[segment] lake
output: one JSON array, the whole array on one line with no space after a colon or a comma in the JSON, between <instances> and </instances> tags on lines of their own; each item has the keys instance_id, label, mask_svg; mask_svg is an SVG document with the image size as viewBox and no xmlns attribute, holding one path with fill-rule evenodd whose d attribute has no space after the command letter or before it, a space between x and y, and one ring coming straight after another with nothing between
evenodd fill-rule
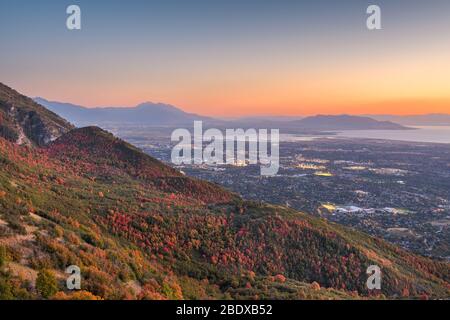
<instances>
[{"instance_id":1,"label":"lake","mask_svg":"<svg viewBox=\"0 0 450 320\"><path fill-rule=\"evenodd\" d=\"M445 143L450 143L450 126L422 126L418 127L413 127L417 130L349 130L336 133L338 137L361 138L378 139L393 140L415 142Z\"/></svg>"},{"instance_id":2,"label":"lake","mask_svg":"<svg viewBox=\"0 0 450 320\"><path fill-rule=\"evenodd\" d=\"M347 130L336 132L335 135L323 135L325 136L310 135L301 136L289 134L280 135L280 140L285 141L309 141L325 137L330 138L336 137L351 138L379 139L388 140L415 142L442 143L446 143L450 144L450 126L415 126L415 130Z\"/></svg>"}]
</instances>

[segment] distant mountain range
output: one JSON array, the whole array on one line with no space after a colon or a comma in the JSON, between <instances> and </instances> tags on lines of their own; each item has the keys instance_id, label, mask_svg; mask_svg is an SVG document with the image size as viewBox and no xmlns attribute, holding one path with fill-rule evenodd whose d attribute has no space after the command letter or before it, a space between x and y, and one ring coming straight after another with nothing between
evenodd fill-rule
<instances>
[{"instance_id":1,"label":"distant mountain range","mask_svg":"<svg viewBox=\"0 0 450 320\"><path fill-rule=\"evenodd\" d=\"M392 121L403 125L412 126L450 126L450 114L426 114L422 115L408 115L404 116L394 115L369 115L371 118L382 121Z\"/></svg>"},{"instance_id":2,"label":"distant mountain range","mask_svg":"<svg viewBox=\"0 0 450 320\"><path fill-rule=\"evenodd\" d=\"M279 125L285 128L293 128L323 131L346 130L403 130L412 128L405 128L405 126L450 126L450 114L425 114L423 115L408 115L404 116L398 115L366 115L362 116L348 115L321 115L305 117L291 116L273 116L249 117L241 118L234 120L238 123L246 124L252 126L268 126Z\"/></svg>"},{"instance_id":3,"label":"distant mountain range","mask_svg":"<svg viewBox=\"0 0 450 320\"><path fill-rule=\"evenodd\" d=\"M93 125L105 123L135 124L146 125L161 125L165 126L191 124L195 120L208 120L211 118L185 112L171 105L159 103L146 102L133 107L116 107L94 108L88 108L74 104L51 101L38 97L33 99L38 103L44 106L64 118L68 119L76 125L79 126Z\"/></svg>"},{"instance_id":4,"label":"distant mountain range","mask_svg":"<svg viewBox=\"0 0 450 320\"><path fill-rule=\"evenodd\" d=\"M132 145L97 127L74 128L63 119L10 88L0 86L0 123L12 134L24 133L31 143L25 147L14 137L0 135L0 299L291 299L325 299L418 298L445 299L449 297L449 264L415 255L395 246L352 229L285 207L247 201L217 185L189 177L144 153ZM80 266L83 276L83 291L69 291L59 276L70 265ZM372 291L367 289L367 268L373 265L381 266L383 275L381 289ZM321 117L314 117L303 123L315 122Z\"/></svg>"},{"instance_id":5,"label":"distant mountain range","mask_svg":"<svg viewBox=\"0 0 450 320\"><path fill-rule=\"evenodd\" d=\"M281 128L290 131L302 130L307 131L327 131L350 130L403 130L408 128L389 121L380 121L367 117L344 115L320 115L303 118L295 117L246 117L232 120L228 119L216 119L187 112L168 104L146 102L135 107L122 107L88 108L74 104L51 101L41 98L35 98L34 100L60 116L69 120L77 126L100 125L108 123L162 126L191 126L194 120L203 120L208 126L229 127Z\"/></svg>"},{"instance_id":6,"label":"distant mountain range","mask_svg":"<svg viewBox=\"0 0 450 320\"><path fill-rule=\"evenodd\" d=\"M401 130L410 129L398 124L388 121L380 121L367 117L344 115L318 115L290 122L289 125L305 129L321 131L355 130Z\"/></svg>"},{"instance_id":7,"label":"distant mountain range","mask_svg":"<svg viewBox=\"0 0 450 320\"><path fill-rule=\"evenodd\" d=\"M285 133L308 132L341 131L344 130L408 130L409 128L393 122L387 121L379 121L369 117L346 115L318 115L301 118L299 117L251 117L241 118L233 121L234 125L237 126L247 128L281 128Z\"/></svg>"}]
</instances>

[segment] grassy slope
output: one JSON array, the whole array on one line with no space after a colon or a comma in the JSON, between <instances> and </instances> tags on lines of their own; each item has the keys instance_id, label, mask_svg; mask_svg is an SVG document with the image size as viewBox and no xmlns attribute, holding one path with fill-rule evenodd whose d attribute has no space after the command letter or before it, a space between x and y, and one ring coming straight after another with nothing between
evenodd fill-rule
<instances>
[{"instance_id":1,"label":"grassy slope","mask_svg":"<svg viewBox=\"0 0 450 320\"><path fill-rule=\"evenodd\" d=\"M449 265L415 256L391 245L358 232L286 208L246 202L216 186L182 176L131 146L96 128L77 129L45 149L32 149L15 145L0 138L0 244L7 249L9 277L8 282L16 297L37 298L33 285L36 271L43 268L52 269L63 280L63 269L74 263L82 268L84 289L104 298L292 298L354 298L369 295L365 287L366 269L371 264L378 264L383 270L382 294L391 297L416 297L423 295L442 298L449 296ZM314 281L329 289L319 289Z\"/></svg>"}]
</instances>

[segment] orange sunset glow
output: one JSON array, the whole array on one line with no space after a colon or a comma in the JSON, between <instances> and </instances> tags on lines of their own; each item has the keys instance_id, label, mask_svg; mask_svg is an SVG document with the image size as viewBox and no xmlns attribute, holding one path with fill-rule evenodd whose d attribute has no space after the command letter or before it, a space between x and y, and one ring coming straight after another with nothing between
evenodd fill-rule
<instances>
[{"instance_id":1,"label":"orange sunset glow","mask_svg":"<svg viewBox=\"0 0 450 320\"><path fill-rule=\"evenodd\" d=\"M365 5L349 4L327 12L320 5L281 7L274 2L268 2L255 12L246 7L239 11L215 7L195 8L187 6L175 20L170 14L170 8L161 7L152 19L144 19L147 6L142 2L142 20L132 18L137 14L123 16L119 7L102 17L100 6L86 4L84 10L97 19L88 20L86 28L77 33L68 33L56 27L57 20L49 19L47 23L32 16L30 24L21 26L16 30L14 38L5 37L0 61L3 80L30 96L38 96L89 107L126 106L131 107L146 101L160 102L174 105L188 112L212 116L340 114L405 114L450 113L450 42L447 34L441 32L449 28L448 5L443 2L431 8L417 3L421 10L407 11L399 4L384 3L383 30L368 31L365 24ZM196 10L209 12L199 16ZM5 24L9 17L5 15L3 20ZM120 23L110 24L117 19Z\"/></svg>"}]
</instances>

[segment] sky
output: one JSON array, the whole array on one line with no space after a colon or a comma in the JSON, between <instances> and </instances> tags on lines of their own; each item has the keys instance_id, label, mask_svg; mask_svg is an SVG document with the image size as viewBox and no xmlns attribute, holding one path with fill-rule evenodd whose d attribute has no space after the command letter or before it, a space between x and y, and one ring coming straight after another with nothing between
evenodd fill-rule
<instances>
[{"instance_id":1,"label":"sky","mask_svg":"<svg viewBox=\"0 0 450 320\"><path fill-rule=\"evenodd\" d=\"M450 0L419 1L415 0L319 0L311 1L289 0L131 0L127 1L109 0L0 0L0 81L27 95L91 107L104 106L133 106L146 101L169 103L190 112L213 116L347 114L403 114L450 113ZM66 28L66 8L73 3L81 7L82 29L74 31ZM381 7L382 30L368 30L366 26L367 8L371 3Z\"/></svg>"}]
</instances>

